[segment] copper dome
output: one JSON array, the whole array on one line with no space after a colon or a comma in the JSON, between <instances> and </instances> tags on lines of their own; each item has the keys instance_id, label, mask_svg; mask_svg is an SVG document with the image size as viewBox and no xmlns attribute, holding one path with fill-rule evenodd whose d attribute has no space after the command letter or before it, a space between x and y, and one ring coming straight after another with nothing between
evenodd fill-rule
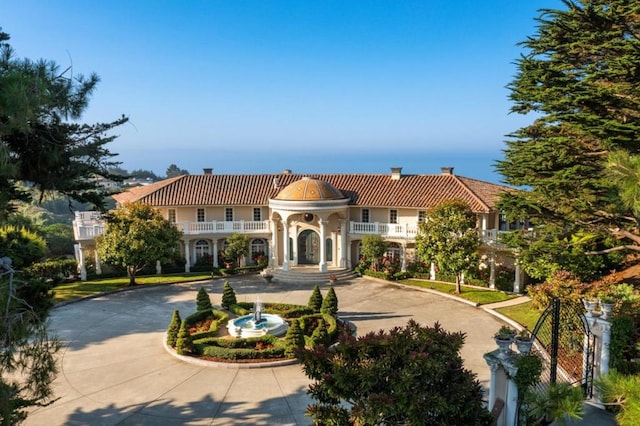
<instances>
[{"instance_id":1,"label":"copper dome","mask_svg":"<svg viewBox=\"0 0 640 426\"><path fill-rule=\"evenodd\" d=\"M274 198L278 200L293 201L307 201L330 200L337 200L345 198L343 194L336 188L327 182L318 179L307 177L305 177L288 185Z\"/></svg>"}]
</instances>

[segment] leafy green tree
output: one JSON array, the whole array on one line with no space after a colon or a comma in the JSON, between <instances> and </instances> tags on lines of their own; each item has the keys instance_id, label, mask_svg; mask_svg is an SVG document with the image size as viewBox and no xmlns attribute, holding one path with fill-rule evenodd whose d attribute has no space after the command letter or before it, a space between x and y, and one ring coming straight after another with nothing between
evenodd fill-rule
<instances>
[{"instance_id":1,"label":"leafy green tree","mask_svg":"<svg viewBox=\"0 0 640 426\"><path fill-rule=\"evenodd\" d=\"M24 228L17 228L13 226L2 226L0 229L0 254L7 256L13 260L13 268L20 269L42 259L46 253L46 244L43 238L36 234Z\"/></svg>"},{"instance_id":2,"label":"leafy green tree","mask_svg":"<svg viewBox=\"0 0 640 426\"><path fill-rule=\"evenodd\" d=\"M303 330L301 328L298 319L291 320L291 324L287 331L285 338L285 356L290 357L294 357L297 350L305 345Z\"/></svg>"},{"instance_id":3,"label":"leafy green tree","mask_svg":"<svg viewBox=\"0 0 640 426\"><path fill-rule=\"evenodd\" d=\"M73 249L74 241L73 228L69 225L62 223L54 223L46 226L42 230L43 236L46 242L47 251L48 257L56 257L74 254Z\"/></svg>"},{"instance_id":4,"label":"leafy green tree","mask_svg":"<svg viewBox=\"0 0 640 426\"><path fill-rule=\"evenodd\" d=\"M564 2L564 10L545 9L537 20L537 32L521 43L525 51L517 61L517 74L509 86L513 112L533 117L531 123L510 134L504 159L497 163L497 170L505 177L504 182L527 190L504 193L499 204L510 218L530 218L535 225L535 233L522 240L521 251L527 252L537 240L570 250L575 234L592 235L592 246L585 252L593 255L620 252L640 251L639 213L637 209L637 181L632 180L638 163L640 132L640 94L636 69L640 61L637 52L640 45L635 29L638 24L638 5L636 1L583 1ZM573 266L561 263L559 269L574 270Z\"/></svg>"},{"instance_id":5,"label":"leafy green tree","mask_svg":"<svg viewBox=\"0 0 640 426\"><path fill-rule=\"evenodd\" d=\"M371 261L371 267L378 269L381 258L387 250L388 244L384 241L380 235L365 235L362 239L362 244L361 253L366 259Z\"/></svg>"},{"instance_id":6,"label":"leafy green tree","mask_svg":"<svg viewBox=\"0 0 640 426\"><path fill-rule=\"evenodd\" d=\"M197 311L207 310L211 310L213 307L209 296L207 292L204 288L205 287L201 287L197 293L196 308Z\"/></svg>"},{"instance_id":7,"label":"leafy green tree","mask_svg":"<svg viewBox=\"0 0 640 426\"><path fill-rule=\"evenodd\" d=\"M245 256L249 255L249 238L246 234L233 233L227 240L227 246L224 251L224 255L226 259L231 259L236 262L236 265L239 265L240 259Z\"/></svg>"},{"instance_id":8,"label":"leafy green tree","mask_svg":"<svg viewBox=\"0 0 640 426\"><path fill-rule=\"evenodd\" d=\"M437 323L432 327L423 327L411 319L405 327L396 327L388 331L372 332L360 337L346 335L341 337L338 344L329 348L323 347L299 351L298 355L306 375L313 380L308 392L316 402L307 407L307 414L313 418L314 424L353 425L490 425L492 420L489 412L484 408L482 387L473 373L464 368L460 351L465 337L463 333L448 333Z\"/></svg>"},{"instance_id":9,"label":"leafy green tree","mask_svg":"<svg viewBox=\"0 0 640 426\"><path fill-rule=\"evenodd\" d=\"M235 292L230 285L228 281L225 281L223 288L223 292L221 300L221 304L224 309L229 309L230 306L237 304L237 300Z\"/></svg>"},{"instance_id":10,"label":"leafy green tree","mask_svg":"<svg viewBox=\"0 0 640 426\"><path fill-rule=\"evenodd\" d=\"M166 178L170 178L175 177L182 175L188 175L189 173L188 171L184 169L180 169L176 164L172 164L167 168L166 173Z\"/></svg>"},{"instance_id":11,"label":"leafy green tree","mask_svg":"<svg viewBox=\"0 0 640 426\"><path fill-rule=\"evenodd\" d=\"M175 309L173 312L171 321L167 331L166 340L168 346L175 348L178 336L182 322L180 315L179 310Z\"/></svg>"},{"instance_id":12,"label":"leafy green tree","mask_svg":"<svg viewBox=\"0 0 640 426\"><path fill-rule=\"evenodd\" d=\"M477 263L477 253L480 243L476 228L476 216L465 203L459 200L444 201L427 212L426 220L420 223L419 232L416 238L416 252L420 259L426 263L434 262L442 272L456 275L456 292L461 293L461 274Z\"/></svg>"},{"instance_id":13,"label":"leafy green tree","mask_svg":"<svg viewBox=\"0 0 640 426\"><path fill-rule=\"evenodd\" d=\"M20 188L19 181L28 182L30 186L39 192L38 201L42 201L46 193L56 191L70 198L83 202L89 202L99 207L103 207L105 192L94 177L99 176L114 180L120 179L109 173L108 168L115 164L111 159L114 155L105 146L116 138L107 134L112 130L128 121L124 116L110 123L84 124L78 122L88 105L89 98L99 82L98 75L92 74L88 77L75 73L70 67L63 71L54 62L45 60L34 61L17 57L8 42L9 36L0 30L0 166L0 218L5 218L14 208L15 200L30 201L31 193Z\"/></svg>"},{"instance_id":14,"label":"leafy green tree","mask_svg":"<svg viewBox=\"0 0 640 426\"><path fill-rule=\"evenodd\" d=\"M323 314L328 314L336 317L338 310L338 301L337 296L333 287L330 287L326 296L322 302L322 304L320 312Z\"/></svg>"},{"instance_id":15,"label":"leafy green tree","mask_svg":"<svg viewBox=\"0 0 640 426\"><path fill-rule=\"evenodd\" d=\"M97 246L99 255L103 261L109 264L125 267L130 278L130 285L135 285L135 275L148 264L158 261L165 262L172 259L181 233L175 226L169 222L153 207L142 203L126 203L106 215L106 228L104 234L97 238Z\"/></svg>"},{"instance_id":16,"label":"leafy green tree","mask_svg":"<svg viewBox=\"0 0 640 426\"><path fill-rule=\"evenodd\" d=\"M323 302L323 298L320 289L318 285L316 285L313 290L309 300L308 303L308 307L312 309L314 313L319 313L321 310Z\"/></svg>"},{"instance_id":17,"label":"leafy green tree","mask_svg":"<svg viewBox=\"0 0 640 426\"><path fill-rule=\"evenodd\" d=\"M139 179L148 179L152 181L158 181L162 179L153 172L153 171L141 169L135 169L137 170L133 170L130 174L131 177Z\"/></svg>"},{"instance_id":18,"label":"leafy green tree","mask_svg":"<svg viewBox=\"0 0 640 426\"><path fill-rule=\"evenodd\" d=\"M192 339L190 334L185 320L182 320L178 334L175 348L177 354L181 355L185 355L193 353L194 349Z\"/></svg>"}]
</instances>

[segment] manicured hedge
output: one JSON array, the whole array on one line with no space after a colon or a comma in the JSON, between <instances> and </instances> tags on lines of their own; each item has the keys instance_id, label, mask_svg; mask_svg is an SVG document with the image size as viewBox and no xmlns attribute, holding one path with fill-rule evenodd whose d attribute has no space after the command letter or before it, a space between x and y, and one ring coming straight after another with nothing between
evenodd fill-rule
<instances>
[{"instance_id":1,"label":"manicured hedge","mask_svg":"<svg viewBox=\"0 0 640 426\"><path fill-rule=\"evenodd\" d=\"M197 353L203 356L209 356L222 359L233 360L256 359L262 359L283 358L285 348L278 338L272 335L266 335L260 337L237 339L213 338L212 337L194 340L194 347ZM258 343L266 345L273 345L273 347L259 350L255 348Z\"/></svg>"},{"instance_id":2,"label":"manicured hedge","mask_svg":"<svg viewBox=\"0 0 640 426\"><path fill-rule=\"evenodd\" d=\"M224 311L216 309L212 309L210 310L198 311L188 316L184 320L188 326L194 326L197 322L209 319L214 319L211 324L208 331L193 333L191 335L194 340L217 335L219 327L227 322L230 316Z\"/></svg>"}]
</instances>

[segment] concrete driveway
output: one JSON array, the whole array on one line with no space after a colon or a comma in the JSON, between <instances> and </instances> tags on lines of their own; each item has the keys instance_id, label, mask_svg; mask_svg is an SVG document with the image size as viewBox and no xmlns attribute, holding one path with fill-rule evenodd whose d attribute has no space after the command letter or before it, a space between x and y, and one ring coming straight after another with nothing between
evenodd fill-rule
<instances>
[{"instance_id":1,"label":"concrete driveway","mask_svg":"<svg viewBox=\"0 0 640 426\"><path fill-rule=\"evenodd\" d=\"M305 408L311 401L306 392L309 382L299 365L261 368L239 368L206 366L180 361L163 348L164 335L174 309L179 309L183 318L194 311L197 289L205 286L215 306L220 304L223 279L208 282L145 288L111 294L58 307L51 313L51 329L66 344L60 354L60 373L54 385L58 400L52 405L32 411L25 425L307 425L311 423L304 415ZM466 367L476 373L483 385L487 388L490 372L481 355L496 348L491 336L502 323L481 309L425 292L365 278L335 285L339 303L339 315L356 326L358 334L404 325L412 318L426 326L438 321L449 331L463 331L468 335L462 351ZM253 302L258 295L262 301L306 304L311 294L312 285L265 284L260 277L253 275L229 279L239 301Z\"/></svg>"}]
</instances>

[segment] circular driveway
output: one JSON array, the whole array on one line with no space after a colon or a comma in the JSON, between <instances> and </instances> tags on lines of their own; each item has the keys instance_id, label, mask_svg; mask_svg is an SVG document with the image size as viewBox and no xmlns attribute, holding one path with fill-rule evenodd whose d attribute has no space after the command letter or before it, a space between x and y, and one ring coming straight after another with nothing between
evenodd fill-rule
<instances>
[{"instance_id":1,"label":"circular driveway","mask_svg":"<svg viewBox=\"0 0 640 426\"><path fill-rule=\"evenodd\" d=\"M111 294L58 307L51 314L51 329L65 345L60 353L60 372L54 384L54 392L59 399L51 405L32 411L25 425L307 425L312 422L304 415L305 407L313 401L306 394L309 381L299 365L261 368L241 368L204 366L181 361L164 350L163 339L174 309L179 309L183 318L195 311L196 292L205 286L215 306L220 304L224 280L145 288ZM502 323L484 311L462 303L415 289L364 278L334 285L339 303L339 316L353 323L359 334L405 325L411 318L426 326L438 321L447 331L462 331L468 334L462 352L466 367L476 373L483 386L488 387L490 372L481 355L496 348L492 336ZM229 278L239 301L254 302L258 295L263 302L307 303L314 285L266 284L258 275ZM328 286L320 286L324 296Z\"/></svg>"}]
</instances>

